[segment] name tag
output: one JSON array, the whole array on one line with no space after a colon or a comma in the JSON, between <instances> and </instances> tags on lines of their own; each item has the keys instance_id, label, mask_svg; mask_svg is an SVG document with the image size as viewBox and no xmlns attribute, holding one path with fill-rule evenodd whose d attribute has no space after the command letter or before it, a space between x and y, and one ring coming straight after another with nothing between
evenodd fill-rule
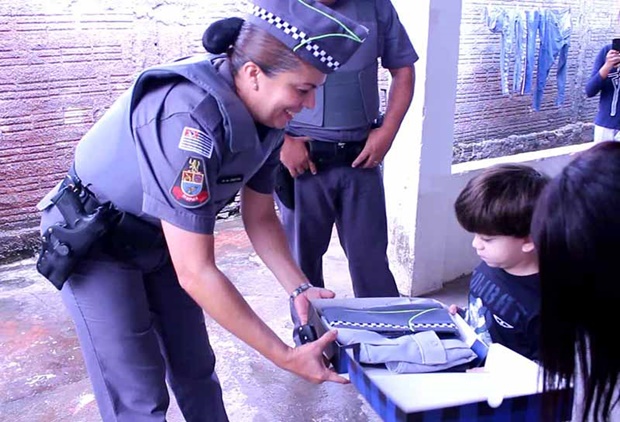
<instances>
[{"instance_id":1,"label":"name tag","mask_svg":"<svg viewBox=\"0 0 620 422\"><path fill-rule=\"evenodd\" d=\"M243 181L243 175L223 175L225 176L220 176L217 180L218 185L219 184L225 184L238 183L242 181Z\"/></svg>"}]
</instances>

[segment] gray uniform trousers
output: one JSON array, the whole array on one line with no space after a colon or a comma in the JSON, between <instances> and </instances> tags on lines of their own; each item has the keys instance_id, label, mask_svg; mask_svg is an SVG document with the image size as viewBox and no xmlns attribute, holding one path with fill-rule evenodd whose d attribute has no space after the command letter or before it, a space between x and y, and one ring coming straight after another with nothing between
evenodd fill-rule
<instances>
[{"instance_id":1,"label":"gray uniform trousers","mask_svg":"<svg viewBox=\"0 0 620 422\"><path fill-rule=\"evenodd\" d=\"M282 222L294 257L304 273L314 286L324 287L322 258L328 247L335 222L341 245L347 257L355 297L398 297L399 293L393 276L389 268L386 252L387 248L387 222L384 191L380 168L366 169L352 168L346 165L321 167L316 175L306 172L295 179L295 210L293 211L279 204Z\"/></svg>"},{"instance_id":2,"label":"gray uniform trousers","mask_svg":"<svg viewBox=\"0 0 620 422\"><path fill-rule=\"evenodd\" d=\"M169 400L166 377L186 421L227 421L219 382L214 371L215 357L209 342L202 310L180 286L166 250L160 248L142 254L128 262L118 261L96 249L81 264L62 289L62 297L75 322L80 343L101 415L104 421L121 421L142 422L165 421Z\"/></svg>"}]
</instances>

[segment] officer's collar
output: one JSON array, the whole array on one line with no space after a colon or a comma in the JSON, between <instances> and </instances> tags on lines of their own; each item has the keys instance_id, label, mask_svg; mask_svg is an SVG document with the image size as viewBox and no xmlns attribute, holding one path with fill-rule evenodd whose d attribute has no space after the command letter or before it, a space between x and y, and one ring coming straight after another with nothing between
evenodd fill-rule
<instances>
[{"instance_id":1,"label":"officer's collar","mask_svg":"<svg viewBox=\"0 0 620 422\"><path fill-rule=\"evenodd\" d=\"M271 128L254 121L246 107L236 93L236 88L234 82L234 78L231 65L229 59L224 56L219 56L211 61L217 71L229 86L231 90L235 93L235 97L239 100L240 105L245 111L252 121L252 125L244 125L245 130L250 130L250 127L255 128L255 135L259 141L263 141L269 137L274 131L278 131L278 129ZM235 127L236 136L231 137L231 143L230 148L232 152L234 152L250 148L254 145L253 141L255 137L249 134L246 136L241 136L238 132L242 127Z\"/></svg>"},{"instance_id":2,"label":"officer's collar","mask_svg":"<svg viewBox=\"0 0 620 422\"><path fill-rule=\"evenodd\" d=\"M232 152L237 152L249 149L255 146L260 140L259 135L255 128L255 122L244 103L240 99L236 92L232 70L229 59L223 55L212 57L211 62L215 69L231 90L231 95L226 98L217 98L223 108L222 112L225 118L225 130L229 135L230 143L229 147Z\"/></svg>"}]
</instances>

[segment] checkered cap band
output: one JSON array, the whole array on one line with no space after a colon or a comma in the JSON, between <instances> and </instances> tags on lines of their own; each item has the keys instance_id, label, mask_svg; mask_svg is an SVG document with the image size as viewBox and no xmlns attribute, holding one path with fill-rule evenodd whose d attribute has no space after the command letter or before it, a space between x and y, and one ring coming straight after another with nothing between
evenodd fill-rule
<instances>
[{"instance_id":1,"label":"checkered cap band","mask_svg":"<svg viewBox=\"0 0 620 422\"><path fill-rule=\"evenodd\" d=\"M284 33L300 44L303 44L306 50L332 70L336 70L340 67L340 63L336 60L324 50L314 43L310 41L306 33L302 31L282 18L272 13L257 5L250 5L249 13L261 19Z\"/></svg>"},{"instance_id":2,"label":"checkered cap band","mask_svg":"<svg viewBox=\"0 0 620 422\"><path fill-rule=\"evenodd\" d=\"M411 323L407 326L403 325L386 323L368 323L344 321L336 320L338 321L330 321L329 324L332 327L353 327L358 328L381 329L409 330L414 331L417 329L428 329L451 328L456 328L456 325L452 323Z\"/></svg>"}]
</instances>

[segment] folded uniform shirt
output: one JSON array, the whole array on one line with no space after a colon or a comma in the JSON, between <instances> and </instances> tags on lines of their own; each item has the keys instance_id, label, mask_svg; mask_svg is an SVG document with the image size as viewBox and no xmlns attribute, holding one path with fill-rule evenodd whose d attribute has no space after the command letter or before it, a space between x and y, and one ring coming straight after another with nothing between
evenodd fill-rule
<instances>
[{"instance_id":1,"label":"folded uniform shirt","mask_svg":"<svg viewBox=\"0 0 620 422\"><path fill-rule=\"evenodd\" d=\"M373 331L392 336L402 335L424 331L433 331L437 333L456 334L458 330L447 310L438 304L425 305L417 304L404 304L362 309L357 309L338 306L324 308L321 315L330 327L339 329L343 328Z\"/></svg>"},{"instance_id":2,"label":"folded uniform shirt","mask_svg":"<svg viewBox=\"0 0 620 422\"><path fill-rule=\"evenodd\" d=\"M434 331L425 331L414 334L405 335L394 338L388 338L376 332L354 329L338 328L338 341L344 345L360 344L359 362L369 364L384 364L390 372L399 373L421 373L436 372L463 365L472 361L478 357L463 341L457 338L440 339Z\"/></svg>"}]
</instances>

